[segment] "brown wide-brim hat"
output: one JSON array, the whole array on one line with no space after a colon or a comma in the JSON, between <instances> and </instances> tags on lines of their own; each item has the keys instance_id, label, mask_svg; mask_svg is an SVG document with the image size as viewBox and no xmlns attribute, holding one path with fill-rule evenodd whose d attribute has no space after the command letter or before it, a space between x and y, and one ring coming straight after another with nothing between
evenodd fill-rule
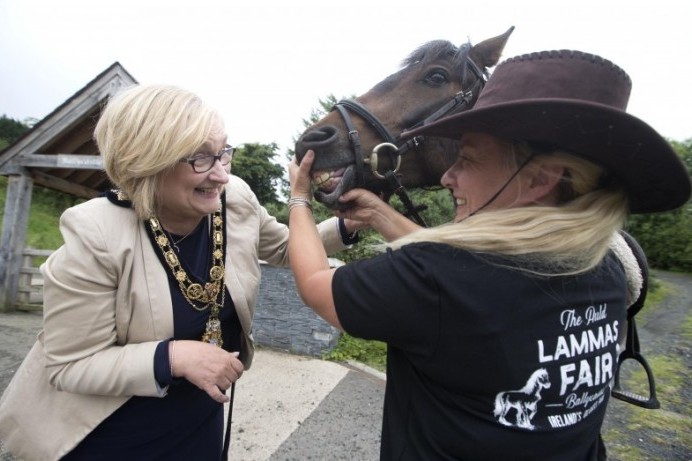
<instances>
[{"instance_id":1,"label":"brown wide-brim hat","mask_svg":"<svg viewBox=\"0 0 692 461\"><path fill-rule=\"evenodd\" d=\"M467 111L443 118L431 124L402 133L403 139L421 135L459 139L464 132L481 132L510 140L521 140L553 148L561 148L605 167L624 187L628 195L631 213L641 213L667 211L682 206L690 197L692 188L689 173L670 144L645 122L625 112L631 89L631 80L623 70L611 62L600 57L577 51L562 50L533 53L508 59L497 66L475 105Z\"/></svg>"}]
</instances>

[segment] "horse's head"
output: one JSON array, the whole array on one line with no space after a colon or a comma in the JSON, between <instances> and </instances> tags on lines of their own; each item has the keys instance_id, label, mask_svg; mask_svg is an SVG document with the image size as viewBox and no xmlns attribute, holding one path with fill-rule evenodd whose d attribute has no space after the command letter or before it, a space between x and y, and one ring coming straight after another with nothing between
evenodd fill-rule
<instances>
[{"instance_id":1,"label":"horse's head","mask_svg":"<svg viewBox=\"0 0 692 461\"><path fill-rule=\"evenodd\" d=\"M431 122L443 116L469 108L474 104L485 82L489 67L496 65L513 27L502 35L486 40L476 45L466 44L458 47L447 41L438 40L422 45L404 61L402 69L388 77L354 100L340 101L332 111L304 132L296 143L295 151L299 162L310 148L316 154L312 172L316 199L331 208L339 207L338 196L355 187L363 187L375 192L389 192L385 172L395 172L405 187L421 187L439 185L440 178L456 156L455 141L438 138L416 138L405 143L398 139L402 131Z\"/></svg>"}]
</instances>

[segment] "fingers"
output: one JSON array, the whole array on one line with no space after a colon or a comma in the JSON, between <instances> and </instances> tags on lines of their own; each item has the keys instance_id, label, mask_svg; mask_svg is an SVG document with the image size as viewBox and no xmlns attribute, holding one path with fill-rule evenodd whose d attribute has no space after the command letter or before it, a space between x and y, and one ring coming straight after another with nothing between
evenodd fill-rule
<instances>
[{"instance_id":1,"label":"fingers","mask_svg":"<svg viewBox=\"0 0 692 461\"><path fill-rule=\"evenodd\" d=\"M222 403L227 403L231 399L215 385L211 385L203 389L211 398L217 402Z\"/></svg>"},{"instance_id":2,"label":"fingers","mask_svg":"<svg viewBox=\"0 0 692 461\"><path fill-rule=\"evenodd\" d=\"M233 382L237 381L242 375L244 371L244 367L242 363L238 358L239 352L233 352L232 357L230 361L230 368L228 376L229 381Z\"/></svg>"},{"instance_id":3,"label":"fingers","mask_svg":"<svg viewBox=\"0 0 692 461\"><path fill-rule=\"evenodd\" d=\"M230 371L228 375L221 375L218 379L217 385L211 385L205 388L204 389L212 399L220 403L227 403L230 399L226 394L227 390L241 377L244 371L244 367L238 358L238 353L234 351L233 356L230 362Z\"/></svg>"},{"instance_id":4,"label":"fingers","mask_svg":"<svg viewBox=\"0 0 692 461\"><path fill-rule=\"evenodd\" d=\"M355 202L354 205L362 206L379 204L383 200L372 192L365 189L359 188L355 188L347 191L338 198L342 202Z\"/></svg>"},{"instance_id":5,"label":"fingers","mask_svg":"<svg viewBox=\"0 0 692 461\"><path fill-rule=\"evenodd\" d=\"M314 161L314 151L310 150L308 150L305 155L300 164L301 169L306 170L309 172L311 168Z\"/></svg>"},{"instance_id":6,"label":"fingers","mask_svg":"<svg viewBox=\"0 0 692 461\"><path fill-rule=\"evenodd\" d=\"M218 402L226 402L230 399L223 392L242 376L244 368L237 352L231 353L212 345L197 341L176 341L175 367L177 376L183 377L204 391L213 399Z\"/></svg>"},{"instance_id":7,"label":"fingers","mask_svg":"<svg viewBox=\"0 0 692 461\"><path fill-rule=\"evenodd\" d=\"M291 189L291 195L304 196L311 196L311 186L310 173L314 159L314 152L310 149L303 158L299 166L295 156L289 167L289 178Z\"/></svg>"}]
</instances>

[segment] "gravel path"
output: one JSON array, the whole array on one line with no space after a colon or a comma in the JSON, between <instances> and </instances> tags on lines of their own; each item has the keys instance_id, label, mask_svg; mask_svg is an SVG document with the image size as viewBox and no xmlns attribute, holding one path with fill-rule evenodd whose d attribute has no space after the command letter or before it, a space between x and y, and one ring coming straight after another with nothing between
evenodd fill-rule
<instances>
[{"instance_id":1,"label":"gravel path","mask_svg":"<svg viewBox=\"0 0 692 461\"><path fill-rule=\"evenodd\" d=\"M692 338L684 336L684 324L692 322L692 275L669 272L653 271L653 275L667 285L669 292L660 305L649 311L647 306L636 316L642 354L651 365L657 356L662 356L680 364L683 372L675 374L653 367L661 410L642 409L613 398L609 405L603 432L610 460L617 461L674 461L692 461L692 371ZM680 379L682 385L675 385L672 381ZM674 395L669 394L671 387L677 391Z\"/></svg>"}]
</instances>

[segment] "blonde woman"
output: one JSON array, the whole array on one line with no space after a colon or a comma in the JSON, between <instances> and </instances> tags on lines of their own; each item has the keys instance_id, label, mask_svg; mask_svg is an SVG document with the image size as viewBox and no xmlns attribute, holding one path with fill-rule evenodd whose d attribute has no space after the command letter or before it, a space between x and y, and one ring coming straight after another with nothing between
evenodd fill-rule
<instances>
[{"instance_id":1,"label":"blonde woman","mask_svg":"<svg viewBox=\"0 0 692 461\"><path fill-rule=\"evenodd\" d=\"M25 460L154 460L218 460L222 458L224 403L231 399L227 392L253 362L252 321L261 276L258 259L273 265L287 266L288 228L267 213L246 183L230 173L233 154L220 113L191 92L169 85L142 85L127 89L108 102L95 128L95 137L114 190L63 212L60 225L65 244L41 267L45 282L44 323L39 338L0 400L0 436L8 449ZM321 226L326 252L346 248L343 235L351 233L343 221L333 217Z\"/></svg>"},{"instance_id":2,"label":"blonde woman","mask_svg":"<svg viewBox=\"0 0 692 461\"><path fill-rule=\"evenodd\" d=\"M443 136L461 141L457 159L440 181L454 196L457 211L453 224L418 230L371 193L356 189L340 198L352 207L341 215L366 221L392 241L383 255L330 270L308 207L297 205L310 198L311 151L291 166L291 189L295 204L290 213L289 256L304 301L333 325L357 337L387 342L387 378L380 459L413 460L428 459L597 460L606 455L599 435L614 376L626 312L628 289L624 266L609 247L629 214L663 211L682 206L690 197L690 174L667 142L644 122L624 112L632 84L624 71L609 61L587 53L567 50L527 54L498 65L474 108L403 135Z\"/></svg>"}]
</instances>

